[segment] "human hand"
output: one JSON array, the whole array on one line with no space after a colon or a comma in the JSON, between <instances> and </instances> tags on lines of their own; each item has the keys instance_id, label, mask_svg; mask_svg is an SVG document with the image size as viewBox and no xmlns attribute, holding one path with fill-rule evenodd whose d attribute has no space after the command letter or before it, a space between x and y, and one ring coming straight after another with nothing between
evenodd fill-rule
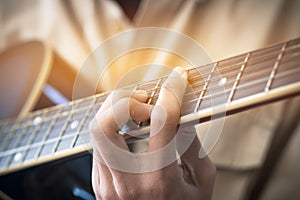
<instances>
[{"instance_id":1,"label":"human hand","mask_svg":"<svg viewBox=\"0 0 300 200\"><path fill-rule=\"evenodd\" d=\"M182 100L184 95L187 83L187 74L183 69L178 67L171 74L162 87L156 105L154 106L146 104L148 98L146 91L135 91L129 97L128 92L118 91L109 96L99 110L90 125L90 131L92 136L93 154L92 185L97 199L182 199L211 199L215 173L215 167L207 156L200 159L198 155L201 145L195 133L195 128L182 129L181 139L172 142L178 133L178 124L180 117ZM139 122L147 121L150 117L151 122L150 125L150 134L148 150L149 157L142 155L140 157L136 154L130 152L123 136L117 133L129 119ZM180 159L181 163L179 165L176 159L176 148L181 145L180 142L190 140L189 145L182 153ZM166 146L170 146L167 151L159 151ZM138 163L136 168L132 163ZM170 159L170 163L165 161ZM111 148L111 144L115 147Z\"/></svg>"}]
</instances>

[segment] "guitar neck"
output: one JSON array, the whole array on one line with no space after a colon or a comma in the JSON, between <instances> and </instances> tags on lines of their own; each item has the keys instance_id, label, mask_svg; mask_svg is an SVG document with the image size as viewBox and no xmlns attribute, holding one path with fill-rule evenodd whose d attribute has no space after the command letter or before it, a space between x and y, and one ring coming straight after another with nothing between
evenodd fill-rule
<instances>
[{"instance_id":1,"label":"guitar neck","mask_svg":"<svg viewBox=\"0 0 300 200\"><path fill-rule=\"evenodd\" d=\"M189 85L183 98L181 124L188 125L199 123L199 119L202 121L209 120L213 117L223 116L261 104L296 95L300 93L300 38L268 47L202 66L187 69ZM0 174L6 173L44 162L64 157L91 149L88 125L110 92L108 92L70 102L69 104L56 106L31 113L24 117L16 120L11 119L0 121ZM155 104L162 84L167 77L166 76L147 82L129 86L125 89L134 90L139 89L148 91L149 104ZM129 144L136 136L149 133L149 126L143 126L134 130L129 130L123 133Z\"/></svg>"}]
</instances>

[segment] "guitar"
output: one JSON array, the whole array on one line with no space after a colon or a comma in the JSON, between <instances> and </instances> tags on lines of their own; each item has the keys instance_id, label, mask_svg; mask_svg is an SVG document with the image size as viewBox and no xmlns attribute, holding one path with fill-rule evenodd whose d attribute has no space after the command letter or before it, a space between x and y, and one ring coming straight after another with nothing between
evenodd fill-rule
<instances>
[{"instance_id":1,"label":"guitar","mask_svg":"<svg viewBox=\"0 0 300 200\"><path fill-rule=\"evenodd\" d=\"M183 105L193 109L186 109L180 120L180 124L197 124L200 118L202 121L209 120L212 115L216 116L221 115L226 111L226 115L242 111L249 108L283 99L300 93L300 38L245 53L237 56L194 68L188 69L190 87L185 93ZM35 111L16 119L8 119L0 121L0 175L8 174L17 171L33 166L85 152L91 149L89 141L88 124L110 92L106 92L77 100L69 103ZM161 86L166 77L162 77L145 83L128 86L130 88L147 90L149 96L149 103L155 104ZM137 136L149 133L149 126L145 125L123 134L129 144ZM224 90L213 90L216 86ZM204 73L199 74L198 68Z\"/></svg>"}]
</instances>

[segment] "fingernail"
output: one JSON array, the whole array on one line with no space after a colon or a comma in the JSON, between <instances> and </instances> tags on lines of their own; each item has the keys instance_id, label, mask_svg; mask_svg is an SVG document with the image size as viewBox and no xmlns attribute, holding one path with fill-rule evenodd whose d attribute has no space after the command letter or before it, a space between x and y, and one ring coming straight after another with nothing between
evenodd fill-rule
<instances>
[{"instance_id":1,"label":"fingernail","mask_svg":"<svg viewBox=\"0 0 300 200\"><path fill-rule=\"evenodd\" d=\"M177 75L184 76L182 77L186 79L187 78L187 74L183 67L178 66L174 69L173 73L174 71L176 75L175 76Z\"/></svg>"},{"instance_id":2,"label":"fingernail","mask_svg":"<svg viewBox=\"0 0 300 200\"><path fill-rule=\"evenodd\" d=\"M135 90L134 92L139 95L147 96L147 92L144 90Z\"/></svg>"}]
</instances>

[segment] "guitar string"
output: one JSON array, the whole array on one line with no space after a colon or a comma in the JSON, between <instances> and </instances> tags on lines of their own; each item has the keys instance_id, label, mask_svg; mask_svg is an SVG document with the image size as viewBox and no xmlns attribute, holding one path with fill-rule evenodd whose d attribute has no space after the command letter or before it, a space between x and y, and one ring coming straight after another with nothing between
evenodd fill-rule
<instances>
[{"instance_id":1,"label":"guitar string","mask_svg":"<svg viewBox=\"0 0 300 200\"><path fill-rule=\"evenodd\" d=\"M249 79L248 77L251 77L255 75L264 74L266 70L267 71L271 71L271 68L265 68L265 71L261 70L253 72L255 73L250 74L245 72L243 76L242 75L242 80L245 81L245 79ZM263 78L255 78L255 80L251 79L250 80L250 82L239 84L238 87L241 86L246 87L244 86L252 85L251 82L256 81L262 80L262 81L267 79L269 77L263 76ZM229 85L234 82L236 77L233 75L237 75L235 74L232 75L234 76L225 76L230 80L225 83ZM296 57L293 58L295 59L287 60L282 62L281 67L285 66L283 65L294 61L298 61L299 60L295 60ZM184 94L187 96L195 93L199 93L203 91L202 89L198 90L195 90L189 93ZM213 90L218 87L221 87L217 84L210 84L214 86L211 86L210 89ZM286 71L281 71L276 74L276 77L280 76L280 74L285 72ZM219 80L215 81L210 83L217 83ZM248 65L249 68L248 69L252 67ZM198 98L194 99L192 100L198 100L196 99ZM287 69L290 70L294 70L292 69ZM265 84L261 85L264 86L265 86ZM214 95L214 93L210 94L213 95ZM158 95L154 96L157 97L158 97ZM231 88L227 89L230 90ZM298 63L293 63L296 64ZM233 78L235 79L230 79ZM295 67L294 65L293 67ZM289 68L291 68L290 66ZM222 92L221 90L220 92Z\"/></svg>"},{"instance_id":2,"label":"guitar string","mask_svg":"<svg viewBox=\"0 0 300 200\"><path fill-rule=\"evenodd\" d=\"M33 148L37 146L40 149L44 148L43 147L51 142L47 141L42 141L38 143L34 143L29 146L28 150ZM69 135L69 137L75 138L77 136L79 137L85 133L88 133L88 129L83 129L80 131L76 132L73 134ZM7 151L6 153L7 155L11 155L11 156L15 153L16 153L18 149L22 149L24 147L18 147L16 151L16 149L14 149L9 153L11 154L7 154ZM297 71L299 72L300 70L296 68L294 71L285 71L285 74L283 75L289 74L294 74L295 71ZM54 138L51 140L55 140L57 144L58 142L58 141L62 140L62 137L58 137ZM51 150L53 154L54 153L58 151L55 150ZM75 143L74 145L71 145L70 148L71 148L75 147ZM37 156L36 159L40 157L44 157L42 156ZM282 77L283 74L281 74ZM267 78L264 79L267 80ZM1 153L0 155L2 156ZM13 159L12 157L11 159ZM82 126L83 128L83 125Z\"/></svg>"},{"instance_id":3,"label":"guitar string","mask_svg":"<svg viewBox=\"0 0 300 200\"><path fill-rule=\"evenodd\" d=\"M237 87L237 91L239 90L239 92L245 92L243 91L238 89L243 88L245 88L244 89L248 87L251 88L251 86L255 85L257 87L262 86L256 90L261 92L263 91L267 81L269 77L264 77L266 78L260 78L252 81L248 83L243 83L238 85ZM289 69L285 71L281 72L279 72L276 76L276 81L280 81L279 77L280 78L285 77L283 76L293 77L298 76L294 74L296 73L299 72L300 68L292 68L294 69ZM204 96L203 99L212 98L211 96L217 96L223 94L225 95L226 94L231 91L232 88L231 87L229 88L218 92L212 93L211 92L209 96ZM196 101L199 98L195 98L187 101L184 101L183 105L186 104ZM215 90L213 88L209 88L210 92L211 91ZM201 90L197 90L193 92L199 92L203 90ZM233 80L230 82L232 83L235 81ZM259 85L257 85L257 83L262 83ZM295 65L298 63L294 63ZM157 95L156 98L158 97ZM216 87L218 87L217 85ZM244 91L246 92L248 91Z\"/></svg>"},{"instance_id":4,"label":"guitar string","mask_svg":"<svg viewBox=\"0 0 300 200\"><path fill-rule=\"evenodd\" d=\"M258 79L248 84L242 84L236 87L238 91L243 93L239 95L242 95L243 97L247 96L248 93L248 95L250 94L245 91L240 90L238 89L244 88L242 89L247 90L247 87L250 87L258 84L263 83L263 86L265 86L265 84L268 79L266 76L266 78ZM299 73L300 71L300 67L298 70L297 68L290 71L283 72L280 74L278 74L277 78L285 78L288 76L295 76L295 73ZM222 98L221 94L222 95L229 93L231 90L231 88L228 89L226 89L223 91L218 93L214 93L209 96L204 96L203 99L211 99L215 100L216 97L221 96L220 98ZM186 101L182 104L188 104L193 102L197 100L198 99L191 99L193 100ZM261 87L256 93L260 92L264 92L264 87ZM234 98L234 100L241 99L239 98ZM244 96L242 94L246 94L245 96ZM226 102L225 100L224 103Z\"/></svg>"},{"instance_id":5,"label":"guitar string","mask_svg":"<svg viewBox=\"0 0 300 200\"><path fill-rule=\"evenodd\" d=\"M36 148L34 147L39 147L40 149L44 146L52 142L52 141L56 141L58 143L60 140L72 137L73 138L75 138L76 134L79 138L81 134L88 133L88 129L81 129L83 130L73 133L75 134L70 134L64 137L57 137L50 139L52 140L46 141L42 141L37 143L33 143L28 146L29 145L25 146L29 148L25 149L27 152L31 149ZM24 146L21 146L22 147L15 148L11 150L9 151L11 152L5 152L5 154L4 155L2 151L0 154L0 156L4 156L11 155L18 152L22 150L23 152L24 148ZM295 69L298 71L299 71L299 69ZM56 152L58 151L53 151ZM38 158L37 156L36 158Z\"/></svg>"},{"instance_id":6,"label":"guitar string","mask_svg":"<svg viewBox=\"0 0 300 200\"><path fill-rule=\"evenodd\" d=\"M299 69L294 69L294 71L292 71L294 74L295 70L297 71L298 70L299 72ZM285 76L287 74L287 70L286 72L285 70ZM38 145L35 143L31 144L34 145ZM288 73L288 74L292 74L290 73ZM267 78L264 79L267 80ZM242 87L241 85L240 87ZM87 129L86 131L88 131ZM38 144L40 144L39 142ZM280 76L280 75L279 74L279 76ZM81 133L80 132L80 134L81 134Z\"/></svg>"},{"instance_id":7,"label":"guitar string","mask_svg":"<svg viewBox=\"0 0 300 200\"><path fill-rule=\"evenodd\" d=\"M81 102L85 102L85 101L90 99L93 98L98 98L97 95L93 95L85 99L82 99L78 102L69 102L71 103L66 105L70 107L74 104L77 105L80 105ZM241 61L240 63L231 65L228 66L219 70L221 72L228 68L241 64ZM269 52L274 53L273 49L277 47L276 46L274 47L271 46L271 47L265 49L265 50L267 49L268 50L269 48ZM98 97L108 96L110 92L105 92L107 93L103 93ZM73 113L75 114L78 110L82 110L82 108L78 109L72 109L72 115ZM156 80L158 80L163 78L167 78L167 76L163 77L162 77L153 80ZM264 51L262 50L258 50L256 51L252 51L256 53L259 51ZM243 54L241 55L235 57L242 57L245 55ZM45 122L48 119L43 117L42 117ZM229 59L225 59L224 61L230 60L230 57ZM253 60L252 58L249 62L252 61L253 63ZM208 66L213 64L209 64L205 66ZM293 45L298 45L298 43L297 43ZM192 69L188 70L190 71L194 70ZM235 72L232 72L232 74L235 74ZM148 84L146 83L143 83L140 85L144 84ZM46 110L44 113L47 114ZM53 118L49 117L50 120ZM59 109L60 109L60 107L56 108ZM261 56L257 57L260 58ZM149 82L153 82L153 81L152 79L152 81ZM194 82L197 83L197 82L198 81ZM230 78L232 77L227 77ZM32 115L35 116L37 115ZM266 67L265 65L264 67ZM200 79L199 81L201 81ZM187 95L189 95L188 93ZM53 110L55 110L54 108ZM289 47L290 49L290 46ZM288 50L287 51L288 53ZM42 112L43 114L43 111Z\"/></svg>"},{"instance_id":8,"label":"guitar string","mask_svg":"<svg viewBox=\"0 0 300 200\"><path fill-rule=\"evenodd\" d=\"M249 63L248 66L249 66L248 69L250 66L252 70L253 68L253 66L261 64L265 62L272 61L274 59L275 62L277 58L278 53L273 55L274 56L269 59L255 59L251 58L248 62ZM234 70L233 72L230 68L238 66L242 66L240 65L243 64L243 61L240 62L226 67L218 71L220 72L224 71L226 69L230 69L231 72L235 74L236 74ZM197 79L202 78L200 77L204 75L202 75L198 75L191 77ZM267 68L271 67L269 65L265 65L264 67L263 65L263 68ZM288 50L285 53L286 55L290 53ZM296 52L291 52L294 53L298 53ZM300 50L299 48L298 52ZM259 69L261 69L260 67ZM205 75L207 75L206 73Z\"/></svg>"},{"instance_id":9,"label":"guitar string","mask_svg":"<svg viewBox=\"0 0 300 200\"><path fill-rule=\"evenodd\" d=\"M38 115L42 113L43 113L44 110L41 110L41 112L37 111L34 113L34 114ZM76 102L70 102L69 105L73 105L71 104ZM154 81L156 80L155 78ZM107 94L109 93L108 91ZM13 120L14 120L14 119L13 118Z\"/></svg>"},{"instance_id":10,"label":"guitar string","mask_svg":"<svg viewBox=\"0 0 300 200\"><path fill-rule=\"evenodd\" d=\"M79 110L76 111L75 109L75 111L73 110L72 114L77 114L75 113ZM53 118L51 117L49 117L49 120L53 120ZM80 108L80 110L83 110L85 108ZM48 120L43 118L44 122L45 121ZM81 100L81 102L84 102L84 100ZM95 98L95 96L91 97L94 98ZM29 127L31 125L30 123ZM25 128L24 125L23 128ZM103 96L102 94L101 96ZM272 51L271 50L271 52L272 52ZM80 105L80 104L79 103L79 105ZM46 114L47 114L47 113L46 112ZM55 120L55 119L54 118L54 120ZM19 128L20 128L20 127L19 126ZM26 133L25 132L25 134L26 134Z\"/></svg>"},{"instance_id":11,"label":"guitar string","mask_svg":"<svg viewBox=\"0 0 300 200\"><path fill-rule=\"evenodd\" d=\"M241 61L240 63L227 66L227 67L220 70L218 71L223 71L223 70L232 66L241 64ZM271 50L274 49L274 47L270 47L266 49L271 49L269 50L271 53L275 52ZM78 102L73 102L67 105L70 106L72 105L72 103L75 104ZM259 50L257 51L253 51L257 53L258 51L262 51L263 50ZM97 97L94 95L92 95L92 98ZM82 98L81 102L85 101L87 99L83 100ZM241 55L239 55L243 57L245 55L243 54ZM73 108L74 113L78 110L74 110ZM165 77L159 77L161 78L157 78L160 79ZM232 74L235 74L235 72L232 72ZM107 92L107 96L108 94L109 96L109 92ZM102 96L104 95L106 96L105 94L100 95ZM87 101L89 99L88 97ZM44 113L47 114L47 112ZM52 119L51 116L50 119ZM238 57L240 56L235 56ZM212 64L207 64L210 65ZM144 84L146 83L141 83ZM297 45L296 43L295 45ZM252 59L251 61L253 61ZM79 101L78 103L80 103ZM276 49L276 46L275 47Z\"/></svg>"},{"instance_id":12,"label":"guitar string","mask_svg":"<svg viewBox=\"0 0 300 200\"><path fill-rule=\"evenodd\" d=\"M269 68L268 70L262 71L258 71L254 73L250 74L246 73L245 72L243 77L242 75L241 83L237 86L247 86L247 85L251 86L253 81L260 80L260 79L265 80L266 77L262 75L267 74L265 73L271 70ZM217 85L219 84L215 84L219 81L215 81L214 83L213 81L211 85L210 83L210 88L209 86L210 91L216 91L223 92L221 91L216 89L221 86ZM231 79L231 76L228 81L225 83L230 86L231 86L235 79ZM191 94L196 93L203 91L201 89L199 90L195 90L189 93L189 95L193 95ZM281 70L276 77L280 76L281 73L283 73ZM266 85L262 83L260 86L264 86ZM285 61L281 67L285 64L287 64ZM211 93L211 95L214 95L214 93ZM254 79L252 78L255 76L256 76ZM287 69L290 70L292 69ZM289 62L291 62L290 60ZM296 64L295 62L294 64ZM291 68L290 66L289 68ZM234 76L233 78L235 78Z\"/></svg>"},{"instance_id":13,"label":"guitar string","mask_svg":"<svg viewBox=\"0 0 300 200\"><path fill-rule=\"evenodd\" d=\"M247 96L250 96L248 92L245 90L249 89L246 87L250 87L257 84L264 83L263 86L265 86L265 84L268 79L268 77L260 79L258 79L248 84L242 84L238 86L237 87L237 91L239 91L239 96L243 96L242 97L236 98L234 96L234 100L237 100L243 98ZM218 102L218 99L223 99L223 103L227 103L226 102L227 99L224 99L223 96L231 91L231 88L229 88L222 91L221 91L217 93L213 93L209 95L202 97L202 100L206 100L208 99L212 101L210 102ZM289 71L286 71L279 74L278 75L276 78L286 78L290 76L295 76L295 73L299 73L300 71L300 67L298 70L297 68ZM184 101L182 105L183 106L196 102L200 98L192 98L194 99ZM255 92L256 93L264 92L264 87L261 87L260 89ZM156 96L154 101L156 100L158 96ZM243 90L242 90L240 89L244 89L244 92ZM277 80L280 81L279 79Z\"/></svg>"},{"instance_id":14,"label":"guitar string","mask_svg":"<svg viewBox=\"0 0 300 200\"><path fill-rule=\"evenodd\" d=\"M249 52L256 53L262 52L268 50L266 51L273 52L275 51L273 50L279 47L285 43L280 43L278 44L277 44L267 47L257 50L253 51L249 51ZM293 47L298 46L300 42L300 40L298 37L297 39L291 40L288 43L292 44L290 45L289 45L287 49ZM224 62L232 60L236 58L244 55L245 54L240 54L242 55L239 55L229 58L218 61L219 62ZM32 113L30 114L32 115L38 115L42 113L43 111L36 111ZM66 105L70 105L77 103L76 101L70 102ZM105 92L100 96L105 95L107 95L111 92ZM208 66L213 64L215 63L211 63L206 65L200 66L203 67ZM152 81L158 80L158 79L167 77L168 76L164 76L153 80ZM86 98L82 98L81 101L85 101L83 100L90 98L88 97L84 97ZM4 123L0 121L1 126ZM189 69L189 71L193 70L194 69ZM91 95L94 96L98 96L96 95ZM13 120L15 121L15 119L10 119ZM5 124L5 119L4 122ZM230 67L229 65L228 67ZM45 110L47 110L46 108Z\"/></svg>"},{"instance_id":15,"label":"guitar string","mask_svg":"<svg viewBox=\"0 0 300 200\"><path fill-rule=\"evenodd\" d=\"M294 71L285 71L285 74L283 75L290 74L295 74L295 71L299 71L298 72L300 71L300 67L299 69L295 68L297 69L294 69ZM42 142L32 143L30 144L34 147L35 147L39 145L39 144L43 144L43 142L46 144L48 143L47 141L42 141ZM71 134L67 135L67 137L76 136L77 133L78 135L78 132L73 133L75 134ZM61 139L64 137L54 137L56 138L52 138L55 140ZM79 131L79 134L82 134L82 131ZM22 146L20 147L17 148L22 148L22 150L24 146ZM87 130L83 130L87 132L89 131ZM267 80L267 78L264 79Z\"/></svg>"}]
</instances>

